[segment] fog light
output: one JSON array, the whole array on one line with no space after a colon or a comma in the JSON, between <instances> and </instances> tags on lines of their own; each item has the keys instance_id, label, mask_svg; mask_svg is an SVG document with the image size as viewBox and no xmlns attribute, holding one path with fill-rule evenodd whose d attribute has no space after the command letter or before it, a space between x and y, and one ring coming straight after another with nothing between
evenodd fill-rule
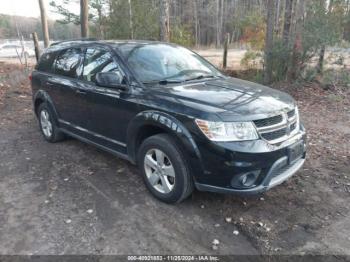
<instances>
[{"instance_id":1,"label":"fog light","mask_svg":"<svg viewBox=\"0 0 350 262\"><path fill-rule=\"evenodd\" d=\"M231 186L235 188L248 188L254 186L259 175L261 171L262 170L255 170L245 173L236 175L232 178L231 182Z\"/></svg>"},{"instance_id":2,"label":"fog light","mask_svg":"<svg viewBox=\"0 0 350 262\"><path fill-rule=\"evenodd\" d=\"M241 177L241 184L245 187L251 187L255 182L257 177L260 172L261 171L255 171L253 172L247 173L242 176Z\"/></svg>"},{"instance_id":3,"label":"fog light","mask_svg":"<svg viewBox=\"0 0 350 262\"><path fill-rule=\"evenodd\" d=\"M248 178L248 175L250 174L246 174L244 175L243 175L241 179L241 183L245 186L246 186Z\"/></svg>"},{"instance_id":4,"label":"fog light","mask_svg":"<svg viewBox=\"0 0 350 262\"><path fill-rule=\"evenodd\" d=\"M254 185L256 180L258 177L260 173L260 170L255 170L241 175L236 183L236 185L238 181L238 185L242 187L250 187Z\"/></svg>"}]
</instances>

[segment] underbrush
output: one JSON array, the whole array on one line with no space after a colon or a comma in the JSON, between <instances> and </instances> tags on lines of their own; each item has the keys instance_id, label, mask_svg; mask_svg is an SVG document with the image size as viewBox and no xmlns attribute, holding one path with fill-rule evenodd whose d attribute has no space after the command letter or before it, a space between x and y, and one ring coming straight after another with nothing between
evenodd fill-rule
<instances>
[{"instance_id":1,"label":"underbrush","mask_svg":"<svg viewBox=\"0 0 350 262\"><path fill-rule=\"evenodd\" d=\"M333 90L341 88L342 89L346 89L350 88L350 70L344 67L340 69L333 68L324 70L320 75L315 68L310 67L304 70L300 77L294 81L290 81L290 84L294 86L304 86L307 84L315 83L321 87L326 90ZM224 71L227 75L237 78L259 83L263 83L263 69L257 69L252 67L252 68L240 70L234 70L228 69ZM274 83L281 82L278 81Z\"/></svg>"},{"instance_id":2,"label":"underbrush","mask_svg":"<svg viewBox=\"0 0 350 262\"><path fill-rule=\"evenodd\" d=\"M316 69L310 68L309 67L302 75L302 79L306 82L314 82L318 83L325 89L332 89L340 87L349 88L350 88L350 70L345 68L337 69L333 68L327 69L322 72L322 74L317 73Z\"/></svg>"},{"instance_id":3,"label":"underbrush","mask_svg":"<svg viewBox=\"0 0 350 262\"><path fill-rule=\"evenodd\" d=\"M263 70L259 69L249 68L251 69L236 70L228 69L224 70L224 73L229 76L246 80L254 82L261 83L263 82Z\"/></svg>"}]
</instances>

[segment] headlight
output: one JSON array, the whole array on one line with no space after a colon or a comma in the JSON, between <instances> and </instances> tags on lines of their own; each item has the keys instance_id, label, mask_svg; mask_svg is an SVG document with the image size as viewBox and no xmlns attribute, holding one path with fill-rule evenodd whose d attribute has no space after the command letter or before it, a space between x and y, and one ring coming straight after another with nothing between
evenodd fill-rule
<instances>
[{"instance_id":1,"label":"headlight","mask_svg":"<svg viewBox=\"0 0 350 262\"><path fill-rule=\"evenodd\" d=\"M254 140L258 139L258 135L254 126L251 122L211 122L203 120L196 119L195 121L197 125L201 130L210 140L215 141L237 141Z\"/></svg>"}]
</instances>

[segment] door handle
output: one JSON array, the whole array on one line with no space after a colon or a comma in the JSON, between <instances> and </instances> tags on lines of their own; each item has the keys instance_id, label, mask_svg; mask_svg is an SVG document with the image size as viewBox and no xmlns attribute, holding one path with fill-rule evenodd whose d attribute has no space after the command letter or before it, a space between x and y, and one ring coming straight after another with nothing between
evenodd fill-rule
<instances>
[{"instance_id":1,"label":"door handle","mask_svg":"<svg viewBox=\"0 0 350 262\"><path fill-rule=\"evenodd\" d=\"M49 88L50 87L54 86L54 83L47 81L46 84Z\"/></svg>"},{"instance_id":2,"label":"door handle","mask_svg":"<svg viewBox=\"0 0 350 262\"><path fill-rule=\"evenodd\" d=\"M76 93L79 94L85 95L86 93L86 91L78 89L77 88Z\"/></svg>"}]
</instances>

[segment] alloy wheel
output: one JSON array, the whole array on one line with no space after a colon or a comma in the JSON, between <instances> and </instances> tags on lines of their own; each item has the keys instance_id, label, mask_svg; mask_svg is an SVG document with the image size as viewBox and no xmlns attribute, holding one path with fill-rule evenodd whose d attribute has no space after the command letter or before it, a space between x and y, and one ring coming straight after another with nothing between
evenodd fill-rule
<instances>
[{"instance_id":1,"label":"alloy wheel","mask_svg":"<svg viewBox=\"0 0 350 262\"><path fill-rule=\"evenodd\" d=\"M175 185L175 170L169 158L165 153L158 149L151 149L147 151L147 152L144 158L144 166L146 175L149 182L154 189L161 193L165 194L170 193L173 189Z\"/></svg>"},{"instance_id":2,"label":"alloy wheel","mask_svg":"<svg viewBox=\"0 0 350 262\"><path fill-rule=\"evenodd\" d=\"M50 116L47 110L43 109L40 113L40 118L41 128L44 135L48 138L50 138L52 135L52 125L51 121Z\"/></svg>"}]
</instances>

